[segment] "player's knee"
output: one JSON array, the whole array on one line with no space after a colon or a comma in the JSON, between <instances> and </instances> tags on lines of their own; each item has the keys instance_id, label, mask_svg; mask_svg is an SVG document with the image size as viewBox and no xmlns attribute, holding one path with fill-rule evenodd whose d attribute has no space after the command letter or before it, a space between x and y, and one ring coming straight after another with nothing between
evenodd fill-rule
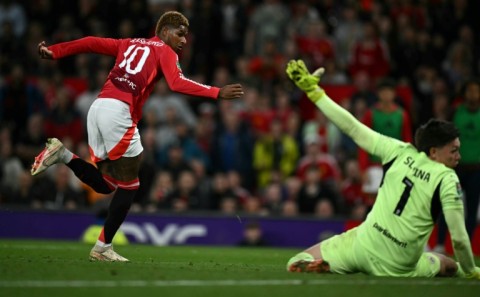
<instances>
[{"instance_id":1,"label":"player's knee","mask_svg":"<svg viewBox=\"0 0 480 297\"><path fill-rule=\"evenodd\" d=\"M441 260L441 268L439 273L438 276L451 277L455 276L457 272L458 268L457 263L452 259L445 256L444 256L440 258Z\"/></svg>"}]
</instances>

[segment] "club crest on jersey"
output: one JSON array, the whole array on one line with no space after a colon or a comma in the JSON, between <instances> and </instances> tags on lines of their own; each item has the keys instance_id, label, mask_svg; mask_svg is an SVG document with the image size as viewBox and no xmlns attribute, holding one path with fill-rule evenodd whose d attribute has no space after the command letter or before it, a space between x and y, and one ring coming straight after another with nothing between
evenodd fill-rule
<instances>
[{"instance_id":1,"label":"club crest on jersey","mask_svg":"<svg viewBox=\"0 0 480 297\"><path fill-rule=\"evenodd\" d=\"M457 193L459 196L460 198L463 194L463 192L461 186L461 185L458 181L456 184Z\"/></svg>"}]
</instances>

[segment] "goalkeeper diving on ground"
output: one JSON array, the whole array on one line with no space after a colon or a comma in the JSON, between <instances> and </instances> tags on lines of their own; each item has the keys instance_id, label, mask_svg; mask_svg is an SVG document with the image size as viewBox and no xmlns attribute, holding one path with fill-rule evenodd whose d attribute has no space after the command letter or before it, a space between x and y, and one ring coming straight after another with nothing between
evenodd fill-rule
<instances>
[{"instance_id":1,"label":"goalkeeper diving on ground","mask_svg":"<svg viewBox=\"0 0 480 297\"><path fill-rule=\"evenodd\" d=\"M362 273L379 276L412 277L458 276L480 280L480 268L475 266L473 255L465 225L462 192L458 178L454 170L460 159L460 144L458 130L452 123L440 120L432 119L418 128L415 134L415 144L406 143L377 133L361 123L352 115L333 101L318 84L324 69L320 69L311 74L302 60L288 62L286 70L288 76L326 116L333 123L346 134L353 139L358 146L381 159L383 168L383 177L374 206L364 222L357 227L323 241L292 257L287 264L287 270L293 272L307 272L347 274L352 273ZM456 260L441 254L425 252L425 248L438 216L443 211L450 232Z\"/></svg>"}]
</instances>

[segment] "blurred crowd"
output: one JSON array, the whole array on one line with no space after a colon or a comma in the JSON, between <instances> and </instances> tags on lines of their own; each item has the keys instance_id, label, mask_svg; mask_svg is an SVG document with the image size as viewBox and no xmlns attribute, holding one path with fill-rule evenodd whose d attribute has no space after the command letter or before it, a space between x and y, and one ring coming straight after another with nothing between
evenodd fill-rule
<instances>
[{"instance_id":1,"label":"blurred crowd","mask_svg":"<svg viewBox=\"0 0 480 297\"><path fill-rule=\"evenodd\" d=\"M206 210L230 214L241 213L292 217L304 215L326 218L338 216L361 219L372 205L382 172L375 159L358 149L355 144L330 123L286 77L284 70L289 59L304 59L311 70L321 66L327 68L322 83L332 97L361 121L380 132L410 142L415 128L430 117L450 119L455 105L462 101L462 85L480 72L479 23L475 15L480 9L478 1L456 0L298 0L294 1L266 0L78 0L66 1L44 0L0 1L0 205L18 205L40 209L92 209L107 202L110 197L98 194L83 184L63 165L54 166L38 177L30 176L30 166L48 137L57 137L82 159L90 160L86 136L85 118L90 105L96 97L114 61L111 57L85 54L54 61L42 60L37 55L37 44L44 40L49 45L90 35L115 38L152 37L158 16L169 10L181 11L190 21L188 43L179 60L186 76L200 82L217 86L238 82L245 88L244 98L234 101L219 101L189 97L170 91L164 81L160 81L145 106L143 119L139 124L144 150L140 179L141 183L132 211L144 212Z\"/></svg>"}]
</instances>

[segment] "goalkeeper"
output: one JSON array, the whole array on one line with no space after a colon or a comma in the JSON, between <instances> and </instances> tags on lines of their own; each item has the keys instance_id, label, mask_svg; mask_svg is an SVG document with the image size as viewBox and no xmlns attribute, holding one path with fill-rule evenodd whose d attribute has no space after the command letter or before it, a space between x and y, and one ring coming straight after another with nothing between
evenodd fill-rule
<instances>
[{"instance_id":1,"label":"goalkeeper","mask_svg":"<svg viewBox=\"0 0 480 297\"><path fill-rule=\"evenodd\" d=\"M354 140L359 147L381 159L383 167L383 177L374 206L364 222L357 227L323 241L294 256L288 261L287 269L292 272L329 272L342 274L362 272L370 275L383 276L412 277L456 276L480 279L480 269L475 264L464 222L462 192L457 175L453 169L460 159L458 131L452 123L432 119L418 129L415 134L415 146L377 133L356 120L353 116L330 99L323 89L318 86L323 68L310 74L302 60L288 62L286 72L289 77L327 117L331 121ZM428 239L433 229L437 216L443 211L451 236L457 262L443 255L424 251Z\"/></svg>"}]
</instances>

